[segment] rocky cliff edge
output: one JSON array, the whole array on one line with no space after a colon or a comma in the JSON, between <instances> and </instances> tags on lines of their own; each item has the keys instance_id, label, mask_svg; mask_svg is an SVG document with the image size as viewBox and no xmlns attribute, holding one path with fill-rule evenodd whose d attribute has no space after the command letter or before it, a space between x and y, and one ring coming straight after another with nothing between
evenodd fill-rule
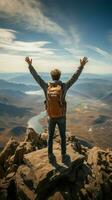
<instances>
[{"instance_id":1,"label":"rocky cliff edge","mask_svg":"<svg viewBox=\"0 0 112 200\"><path fill-rule=\"evenodd\" d=\"M68 134L67 141L67 152L70 158L66 163L62 163L61 159L60 150L60 140L58 134L54 137L54 153L56 157L56 161L51 164L48 160L47 151L47 132L40 135L35 133L34 129L28 129L24 141L19 143L19 142L12 138L8 142L3 149L0 154L0 200L41 200L99 200L112 200L112 153L111 149L102 149L99 147L91 147L83 146L80 141L75 137Z\"/></svg>"}]
</instances>

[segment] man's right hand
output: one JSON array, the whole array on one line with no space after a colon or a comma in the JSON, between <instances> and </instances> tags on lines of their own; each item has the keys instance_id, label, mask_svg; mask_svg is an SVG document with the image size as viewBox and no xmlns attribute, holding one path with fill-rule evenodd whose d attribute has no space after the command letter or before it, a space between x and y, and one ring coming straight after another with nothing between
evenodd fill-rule
<instances>
[{"instance_id":1,"label":"man's right hand","mask_svg":"<svg viewBox=\"0 0 112 200\"><path fill-rule=\"evenodd\" d=\"M25 60L29 65L32 65L32 59L31 59L28 57L26 57Z\"/></svg>"},{"instance_id":2,"label":"man's right hand","mask_svg":"<svg viewBox=\"0 0 112 200\"><path fill-rule=\"evenodd\" d=\"M82 58L84 59L80 59L80 64L83 68L88 61L88 58L86 57Z\"/></svg>"}]
</instances>

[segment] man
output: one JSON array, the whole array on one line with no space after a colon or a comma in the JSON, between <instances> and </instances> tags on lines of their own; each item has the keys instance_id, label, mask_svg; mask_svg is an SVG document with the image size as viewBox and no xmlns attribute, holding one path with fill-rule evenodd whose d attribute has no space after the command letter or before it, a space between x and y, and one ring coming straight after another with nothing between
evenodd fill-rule
<instances>
[{"instance_id":1,"label":"man","mask_svg":"<svg viewBox=\"0 0 112 200\"><path fill-rule=\"evenodd\" d=\"M36 81L40 86L43 89L46 99L45 103L47 112L48 114L48 154L49 162L52 162L55 157L53 153L53 138L55 130L56 125L58 125L59 130L61 139L61 148L62 162L65 162L68 157L66 153L66 104L65 97L68 90L77 80L81 73L85 65L88 61L86 57L85 57L82 59L80 59L80 66L71 78L71 79L64 83L60 81L61 71L57 69L52 70L51 72L52 82L46 83L35 70L33 66L32 65L32 59L29 59L29 57L26 57L25 61L28 63L30 72Z\"/></svg>"}]
</instances>

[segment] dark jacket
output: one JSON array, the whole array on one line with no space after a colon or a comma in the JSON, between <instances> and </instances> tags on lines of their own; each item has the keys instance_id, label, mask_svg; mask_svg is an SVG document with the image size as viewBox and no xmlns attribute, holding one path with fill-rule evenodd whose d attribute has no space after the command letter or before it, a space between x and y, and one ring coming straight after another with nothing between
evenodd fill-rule
<instances>
[{"instance_id":1,"label":"dark jacket","mask_svg":"<svg viewBox=\"0 0 112 200\"><path fill-rule=\"evenodd\" d=\"M65 97L68 90L77 80L81 73L84 67L83 66L79 66L77 70L67 82L63 82L59 81L60 85L61 83L63 96L62 98L62 102L65 102ZM32 65L29 65L29 69L32 75L36 81L40 86L43 90L46 98L47 94L48 83L46 83L36 71Z\"/></svg>"}]
</instances>

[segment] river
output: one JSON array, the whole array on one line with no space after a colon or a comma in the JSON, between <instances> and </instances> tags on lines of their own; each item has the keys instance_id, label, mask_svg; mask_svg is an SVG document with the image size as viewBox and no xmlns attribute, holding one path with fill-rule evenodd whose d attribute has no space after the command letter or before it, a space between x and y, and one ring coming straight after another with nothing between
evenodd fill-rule
<instances>
[{"instance_id":1,"label":"river","mask_svg":"<svg viewBox=\"0 0 112 200\"><path fill-rule=\"evenodd\" d=\"M33 128L34 129L36 133L42 133L43 132L43 128L39 121L39 120L44 118L46 115L46 111L41 112L40 114L33 117L29 120L27 124L28 124L28 128Z\"/></svg>"}]
</instances>

